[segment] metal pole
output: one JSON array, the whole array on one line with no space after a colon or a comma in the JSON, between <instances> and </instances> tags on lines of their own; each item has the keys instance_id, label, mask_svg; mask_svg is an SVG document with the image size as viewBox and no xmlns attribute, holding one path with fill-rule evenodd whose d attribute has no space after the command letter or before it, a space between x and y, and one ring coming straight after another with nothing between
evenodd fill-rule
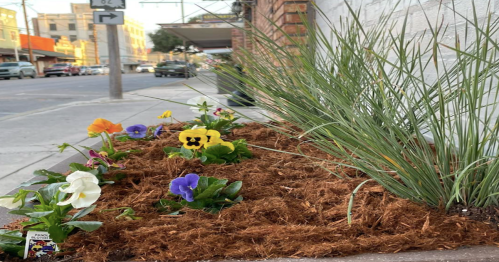
<instances>
[{"instance_id":1,"label":"metal pole","mask_svg":"<svg viewBox=\"0 0 499 262\"><path fill-rule=\"evenodd\" d=\"M17 39L13 42L15 42L15 48L14 49L15 53L15 57L16 61L19 61L19 57L17 47Z\"/></svg>"},{"instance_id":2,"label":"metal pole","mask_svg":"<svg viewBox=\"0 0 499 262\"><path fill-rule=\"evenodd\" d=\"M99 65L100 63L99 53L98 50L97 35L96 24L93 24L93 31L94 45L95 61L96 65Z\"/></svg>"},{"instance_id":3,"label":"metal pole","mask_svg":"<svg viewBox=\"0 0 499 262\"><path fill-rule=\"evenodd\" d=\"M29 56L29 62L35 65L37 70L37 75L39 71L39 68L38 63L34 63L34 58L32 49L30 32L26 9L25 0L22 0L22 4L23 8L25 21L27 33L27 37Z\"/></svg>"},{"instance_id":4,"label":"metal pole","mask_svg":"<svg viewBox=\"0 0 499 262\"><path fill-rule=\"evenodd\" d=\"M181 9L182 19L182 23L185 23L184 7L184 0L181 0Z\"/></svg>"},{"instance_id":5,"label":"metal pole","mask_svg":"<svg viewBox=\"0 0 499 262\"><path fill-rule=\"evenodd\" d=\"M107 31L108 46L109 60L109 78L110 90L109 88L110 99L123 99L122 86L121 65L119 47L118 32L117 25L106 25ZM113 9L108 11L115 11Z\"/></svg>"}]
</instances>

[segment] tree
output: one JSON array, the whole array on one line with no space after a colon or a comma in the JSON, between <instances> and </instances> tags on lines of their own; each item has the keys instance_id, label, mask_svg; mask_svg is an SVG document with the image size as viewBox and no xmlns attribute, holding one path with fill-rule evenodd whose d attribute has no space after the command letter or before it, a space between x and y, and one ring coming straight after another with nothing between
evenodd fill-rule
<instances>
[{"instance_id":1,"label":"tree","mask_svg":"<svg viewBox=\"0 0 499 262\"><path fill-rule=\"evenodd\" d=\"M148 35L154 45L153 50L154 51L162 52L166 53L171 51L175 49L179 46L183 46L183 41L179 38L174 35L171 34L162 29L158 29L153 33L149 33Z\"/></svg>"}]
</instances>

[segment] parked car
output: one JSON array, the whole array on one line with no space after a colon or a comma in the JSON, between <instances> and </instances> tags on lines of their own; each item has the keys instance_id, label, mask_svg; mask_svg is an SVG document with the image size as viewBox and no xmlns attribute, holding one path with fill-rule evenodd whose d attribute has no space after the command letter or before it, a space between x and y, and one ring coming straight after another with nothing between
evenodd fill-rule
<instances>
[{"instance_id":1,"label":"parked car","mask_svg":"<svg viewBox=\"0 0 499 262\"><path fill-rule=\"evenodd\" d=\"M153 65L141 65L136 68L136 72L140 73L144 73L144 72L148 73L151 72L155 72Z\"/></svg>"},{"instance_id":2,"label":"parked car","mask_svg":"<svg viewBox=\"0 0 499 262\"><path fill-rule=\"evenodd\" d=\"M91 72L92 75L101 74L109 74L109 68L107 66L101 65L93 65L95 66L90 66Z\"/></svg>"},{"instance_id":3,"label":"parked car","mask_svg":"<svg viewBox=\"0 0 499 262\"><path fill-rule=\"evenodd\" d=\"M50 65L48 67L44 68L44 73L45 77L49 77L52 75L56 75L59 77L63 75L68 76L76 76L81 75L80 67L76 66L74 66L70 63L58 63Z\"/></svg>"},{"instance_id":4,"label":"parked car","mask_svg":"<svg viewBox=\"0 0 499 262\"><path fill-rule=\"evenodd\" d=\"M187 71L188 77L196 76L197 74L195 65L191 63L187 63L187 66L185 61L167 61L159 63L155 69L155 77L170 76L185 76L186 72L186 65L187 67Z\"/></svg>"},{"instance_id":5,"label":"parked car","mask_svg":"<svg viewBox=\"0 0 499 262\"><path fill-rule=\"evenodd\" d=\"M92 69L88 66L80 66L80 69L81 75L92 75Z\"/></svg>"},{"instance_id":6,"label":"parked car","mask_svg":"<svg viewBox=\"0 0 499 262\"><path fill-rule=\"evenodd\" d=\"M20 79L24 78L26 76L30 76L31 78L35 78L37 74L36 69L31 63L27 62L3 62L5 63L0 63L0 78L6 79L7 80L11 78L12 77L16 77Z\"/></svg>"}]
</instances>

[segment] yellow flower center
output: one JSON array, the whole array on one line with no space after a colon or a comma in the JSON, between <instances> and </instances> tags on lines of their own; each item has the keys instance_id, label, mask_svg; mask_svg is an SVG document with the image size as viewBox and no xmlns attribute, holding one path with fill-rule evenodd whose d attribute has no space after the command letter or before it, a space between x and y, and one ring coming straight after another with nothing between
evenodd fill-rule
<instances>
[{"instance_id":1,"label":"yellow flower center","mask_svg":"<svg viewBox=\"0 0 499 262\"><path fill-rule=\"evenodd\" d=\"M102 151L98 153L100 154L100 155L104 157L108 157L108 153L104 151Z\"/></svg>"},{"instance_id":2,"label":"yellow flower center","mask_svg":"<svg viewBox=\"0 0 499 262\"><path fill-rule=\"evenodd\" d=\"M84 193L80 193L78 198L85 198L86 196Z\"/></svg>"},{"instance_id":3,"label":"yellow flower center","mask_svg":"<svg viewBox=\"0 0 499 262\"><path fill-rule=\"evenodd\" d=\"M134 132L137 134L140 132L136 131Z\"/></svg>"}]
</instances>

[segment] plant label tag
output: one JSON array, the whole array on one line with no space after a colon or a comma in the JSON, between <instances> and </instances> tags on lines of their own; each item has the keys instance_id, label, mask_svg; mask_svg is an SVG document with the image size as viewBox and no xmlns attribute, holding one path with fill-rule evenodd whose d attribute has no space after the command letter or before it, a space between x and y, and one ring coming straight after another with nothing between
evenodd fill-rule
<instances>
[{"instance_id":1,"label":"plant label tag","mask_svg":"<svg viewBox=\"0 0 499 262\"><path fill-rule=\"evenodd\" d=\"M38 258L44 255L49 255L58 250L56 243L51 240L48 232L36 231L28 231L27 235L24 255L24 259L29 258Z\"/></svg>"}]
</instances>

